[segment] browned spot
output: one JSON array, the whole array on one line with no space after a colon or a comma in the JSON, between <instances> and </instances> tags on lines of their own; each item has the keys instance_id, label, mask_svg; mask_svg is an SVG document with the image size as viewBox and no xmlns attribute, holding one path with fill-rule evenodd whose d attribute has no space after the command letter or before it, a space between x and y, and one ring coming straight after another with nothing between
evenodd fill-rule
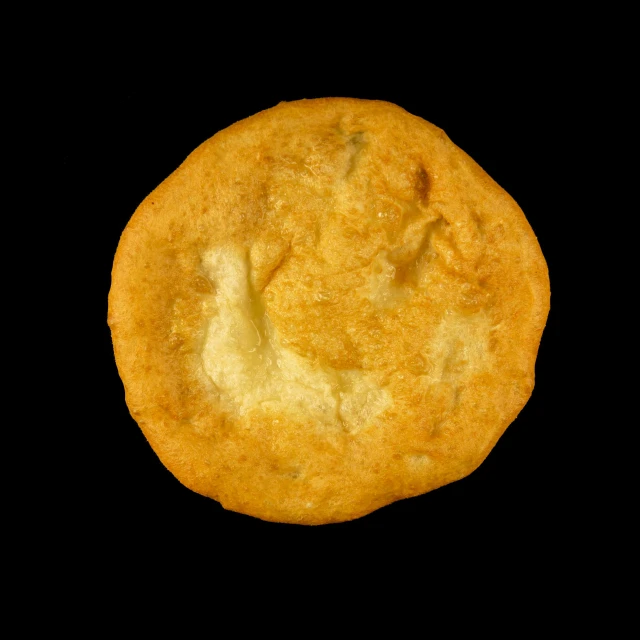
<instances>
[{"instance_id":1,"label":"browned spot","mask_svg":"<svg viewBox=\"0 0 640 640\"><path fill-rule=\"evenodd\" d=\"M351 175L356 168L362 151L367 143L364 132L357 132L350 136L347 144L350 154L345 175L346 178Z\"/></svg>"},{"instance_id":2,"label":"browned spot","mask_svg":"<svg viewBox=\"0 0 640 640\"><path fill-rule=\"evenodd\" d=\"M428 201L429 195L431 188L431 181L424 167L421 166L416 173L415 190L418 200L421 204L426 205Z\"/></svg>"},{"instance_id":3,"label":"browned spot","mask_svg":"<svg viewBox=\"0 0 640 640\"><path fill-rule=\"evenodd\" d=\"M485 230L484 225L482 219L478 213L474 211L471 211L471 218L475 224L475 225L480 236L480 238L484 240L485 236Z\"/></svg>"}]
</instances>

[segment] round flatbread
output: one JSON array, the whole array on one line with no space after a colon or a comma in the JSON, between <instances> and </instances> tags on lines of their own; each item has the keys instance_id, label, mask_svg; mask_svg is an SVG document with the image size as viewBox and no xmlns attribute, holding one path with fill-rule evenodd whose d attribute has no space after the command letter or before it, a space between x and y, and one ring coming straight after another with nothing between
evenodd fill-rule
<instances>
[{"instance_id":1,"label":"round flatbread","mask_svg":"<svg viewBox=\"0 0 640 640\"><path fill-rule=\"evenodd\" d=\"M219 501L226 508L270 521L317 524L355 519L396 500L424 493L466 476L478 467L532 394L536 354L549 309L549 272L534 233L516 202L435 126L390 103L350 99L321 99L284 103L228 127L203 144L140 205L121 236L113 268L108 320L129 410L162 462L188 488Z\"/></svg>"}]
</instances>

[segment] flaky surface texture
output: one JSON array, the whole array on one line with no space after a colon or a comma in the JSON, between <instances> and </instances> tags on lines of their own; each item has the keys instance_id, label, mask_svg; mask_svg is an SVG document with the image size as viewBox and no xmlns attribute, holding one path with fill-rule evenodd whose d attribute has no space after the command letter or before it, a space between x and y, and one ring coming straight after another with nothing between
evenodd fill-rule
<instances>
[{"instance_id":1,"label":"flaky surface texture","mask_svg":"<svg viewBox=\"0 0 640 640\"><path fill-rule=\"evenodd\" d=\"M128 407L161 461L186 486L218 501L226 508L271 521L318 524L355 519L396 500L425 493L470 474L486 456L529 398L534 384L534 363L550 304L547 266L531 227L516 203L438 128L390 103L347 99L321 99L280 104L223 130L202 145L140 205L121 236L113 268L108 319Z\"/></svg>"}]
</instances>

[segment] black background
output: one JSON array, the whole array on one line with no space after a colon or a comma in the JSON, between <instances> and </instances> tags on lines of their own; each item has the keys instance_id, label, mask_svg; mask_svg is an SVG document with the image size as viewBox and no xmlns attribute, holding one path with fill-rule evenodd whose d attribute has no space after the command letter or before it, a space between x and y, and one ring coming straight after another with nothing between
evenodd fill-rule
<instances>
[{"instance_id":1,"label":"black background","mask_svg":"<svg viewBox=\"0 0 640 640\"><path fill-rule=\"evenodd\" d=\"M571 511L572 487L566 473L567 414L564 394L566 337L560 328L570 279L563 254L566 241L561 223L570 197L554 186L561 180L569 140L565 139L570 113L566 87L540 63L495 62L449 68L442 77L424 67L403 75L376 63L337 72L326 68L300 73L282 58L247 68L238 63L226 74L212 68L209 76L186 77L178 67L166 71L161 80L143 70L124 81L108 73L90 80L77 73L60 92L62 107L56 127L55 166L69 244L62 259L67 269L64 283L59 283L60 300L66 300L81 318L68 342L73 350L60 356L72 361L73 379L64 383L73 402L64 409L73 446L64 465L68 480L66 499L78 518L84 536L135 546L150 539L173 545L248 536L253 541L362 541L374 533L418 536L433 551L454 540L460 549L482 547L490 542L508 539L536 547L544 540L557 539ZM269 523L224 510L218 503L187 490L163 467L129 414L115 363L106 318L111 265L121 232L140 202L204 140L236 121L285 100L334 96L388 100L439 126L519 203L537 236L549 265L552 295L551 310L536 364L536 384L532 397L480 468L467 478L420 497L400 501L353 522L313 527Z\"/></svg>"}]
</instances>

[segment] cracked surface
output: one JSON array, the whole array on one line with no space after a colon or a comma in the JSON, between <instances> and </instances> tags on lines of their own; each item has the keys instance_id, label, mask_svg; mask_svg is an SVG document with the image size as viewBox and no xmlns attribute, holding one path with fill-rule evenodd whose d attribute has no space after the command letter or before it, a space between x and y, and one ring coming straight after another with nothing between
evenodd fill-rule
<instances>
[{"instance_id":1,"label":"cracked surface","mask_svg":"<svg viewBox=\"0 0 640 640\"><path fill-rule=\"evenodd\" d=\"M141 204L123 234L115 260L108 310L117 364L126 389L128 406L163 463L186 485L221 502L227 508L278 522L320 523L353 519L395 500L425 492L467 475L480 464L531 394L536 353L549 306L548 272L535 236L515 202L437 128L389 103L333 99L286 103L229 127L201 146Z\"/></svg>"}]
</instances>

